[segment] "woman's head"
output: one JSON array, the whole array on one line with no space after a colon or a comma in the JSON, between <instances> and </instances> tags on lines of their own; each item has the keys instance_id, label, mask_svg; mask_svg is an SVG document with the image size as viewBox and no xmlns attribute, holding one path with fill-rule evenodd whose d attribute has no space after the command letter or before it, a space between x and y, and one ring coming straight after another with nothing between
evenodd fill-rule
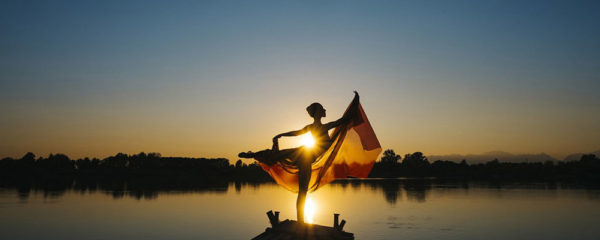
<instances>
[{"instance_id":1,"label":"woman's head","mask_svg":"<svg viewBox=\"0 0 600 240\"><path fill-rule=\"evenodd\" d=\"M308 106L306 109L309 115L314 118L318 118L325 117L326 115L326 111L320 103L316 102Z\"/></svg>"}]
</instances>

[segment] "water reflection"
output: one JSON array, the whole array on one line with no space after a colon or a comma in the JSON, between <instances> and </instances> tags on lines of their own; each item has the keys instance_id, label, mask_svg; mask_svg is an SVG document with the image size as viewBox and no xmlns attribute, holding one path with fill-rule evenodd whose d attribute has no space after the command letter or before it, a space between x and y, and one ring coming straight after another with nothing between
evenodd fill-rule
<instances>
[{"instance_id":1,"label":"water reflection","mask_svg":"<svg viewBox=\"0 0 600 240\"><path fill-rule=\"evenodd\" d=\"M460 180L438 179L433 178L427 179L420 178L418 179L404 178L406 179L368 179L364 180L358 179L337 180L331 184L340 186L345 189L349 187L357 191L364 186L374 191L381 192L390 205L394 205L405 196L407 201L420 202L426 202L428 195L433 189L462 189L466 191L470 188L503 189L532 189L546 190L569 189L584 189L597 190L597 186L590 186L567 184L559 184L555 182L483 182ZM598 191L589 191L590 198L598 198Z\"/></svg>"},{"instance_id":2,"label":"water reflection","mask_svg":"<svg viewBox=\"0 0 600 240\"><path fill-rule=\"evenodd\" d=\"M310 223L314 223L314 216L317 210L317 205L315 201L310 197L307 197L307 198L304 209L305 213L305 217L304 218L305 222Z\"/></svg>"},{"instance_id":3,"label":"water reflection","mask_svg":"<svg viewBox=\"0 0 600 240\"><path fill-rule=\"evenodd\" d=\"M130 197L138 199L153 199L157 197L159 193L176 192L198 192L227 193L230 183L226 181L214 181L210 182L192 181L188 181L184 179L159 177L155 178L151 177L145 178L126 179L120 178L84 178L62 177L45 177L43 178L31 178L8 181L0 181L0 188L7 189L16 189L20 201L26 201L30 196L30 192L35 191L42 191L45 198L59 198L69 191L77 192L82 194L100 192L112 195L115 199L126 197ZM243 185L258 187L263 182L234 182L236 192L240 192Z\"/></svg>"},{"instance_id":4,"label":"water reflection","mask_svg":"<svg viewBox=\"0 0 600 240\"><path fill-rule=\"evenodd\" d=\"M77 235L77 239L249 239L264 231L269 224L264 213L269 210L281 211L281 219L295 219L295 195L273 183L241 182L204 182L170 179L62 179L46 179L23 181L12 185L0 181L0 229L5 239L70 239ZM461 239L571 239L573 233L584 233L574 237L578 239L600 239L600 232L594 227L600 214L600 190L552 183L492 182L473 182L433 179L348 179L331 183L309 196L309 220L322 225L331 225L334 213L340 213L342 218L347 220L346 230L356 234L356 239Z\"/></svg>"},{"instance_id":5,"label":"water reflection","mask_svg":"<svg viewBox=\"0 0 600 240\"><path fill-rule=\"evenodd\" d=\"M175 192L188 193L208 192L219 194L226 194L232 187L236 194L240 194L243 188L255 189L264 184L275 184L271 182L237 182L218 181L208 182L190 181L174 178L140 178L130 179L108 178L91 178L53 177L52 178L28 179L17 182L0 182L0 187L6 189L16 189L20 201L26 201L29 197L31 191L42 191L45 198L59 198L68 191L74 191L82 194L100 192L111 195L115 199L127 197L138 199L154 199L161 193ZM408 178L398 179L348 179L335 181L330 183L345 190L349 189L360 191L365 188L383 195L387 203L393 206L404 199L408 201L421 203L426 202L432 189L462 189L466 191L470 188L505 189L543 189L547 190L566 189L598 189L597 187L563 184L552 182L476 182L470 181L427 178L412 179ZM599 191L589 191L587 196L591 199L600 199Z\"/></svg>"}]
</instances>

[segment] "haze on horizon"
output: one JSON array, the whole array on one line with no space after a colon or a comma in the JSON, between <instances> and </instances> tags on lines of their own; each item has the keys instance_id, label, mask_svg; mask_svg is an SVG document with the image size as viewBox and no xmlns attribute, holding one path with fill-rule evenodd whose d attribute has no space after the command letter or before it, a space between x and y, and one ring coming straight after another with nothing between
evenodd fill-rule
<instances>
[{"instance_id":1,"label":"haze on horizon","mask_svg":"<svg viewBox=\"0 0 600 240\"><path fill-rule=\"evenodd\" d=\"M310 120L304 108L317 100L328 110L326 122L340 117L356 90L384 149L393 148L398 154L418 151L435 155L479 153L499 150L515 153L547 153L559 159L570 153L600 150L600 3L596 1L356 1L258 2L230 1L208 2L101 1L97 2L69 1L2 1L0 5L0 120L0 157L19 157L29 151L44 156L50 153L63 153L73 157L105 157L117 153L160 152L163 156L225 157L235 161L237 152L269 148L274 134L304 127Z\"/></svg>"}]
</instances>

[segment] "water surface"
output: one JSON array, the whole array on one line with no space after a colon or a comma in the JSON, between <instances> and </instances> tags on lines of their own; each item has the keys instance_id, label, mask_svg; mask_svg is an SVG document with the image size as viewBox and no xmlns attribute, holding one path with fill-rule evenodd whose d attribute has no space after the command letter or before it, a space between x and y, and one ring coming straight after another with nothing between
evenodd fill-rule
<instances>
[{"instance_id":1,"label":"water surface","mask_svg":"<svg viewBox=\"0 0 600 240\"><path fill-rule=\"evenodd\" d=\"M330 184L309 195L314 213L310 217L314 223L331 226L334 213L339 213L347 222L345 230L354 233L357 239L596 239L600 239L600 230L597 226L600 218L600 191L595 189L575 188L545 184L505 184L497 185L444 181L399 179L395 180L352 180ZM0 190L0 239L249 239L259 234L269 225L265 212L272 209L280 211L282 219L295 217L295 195L274 184L252 184L233 183L187 191L132 191L71 188L59 191L4 188Z\"/></svg>"}]
</instances>

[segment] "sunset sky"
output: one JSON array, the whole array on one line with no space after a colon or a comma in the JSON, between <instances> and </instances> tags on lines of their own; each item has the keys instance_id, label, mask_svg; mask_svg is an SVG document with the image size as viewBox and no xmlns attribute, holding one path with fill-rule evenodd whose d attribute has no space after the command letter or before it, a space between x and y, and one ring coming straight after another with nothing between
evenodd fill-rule
<instances>
[{"instance_id":1,"label":"sunset sky","mask_svg":"<svg viewBox=\"0 0 600 240\"><path fill-rule=\"evenodd\" d=\"M477 153L500 150L516 153L547 153L559 159L570 153L600 150L600 1L592 1L271 1L0 1L0 157L20 157L30 150L40 156L62 152L72 157L104 157L118 153L159 152L164 156L225 157L235 161L237 152L269 148L273 135L303 127L311 121L304 108L317 100L327 108L327 122L340 117L357 89L361 96L361 102L384 149L392 148L398 153L421 151L427 154ZM294 146L294 140L284 140L284 146Z\"/></svg>"}]
</instances>

